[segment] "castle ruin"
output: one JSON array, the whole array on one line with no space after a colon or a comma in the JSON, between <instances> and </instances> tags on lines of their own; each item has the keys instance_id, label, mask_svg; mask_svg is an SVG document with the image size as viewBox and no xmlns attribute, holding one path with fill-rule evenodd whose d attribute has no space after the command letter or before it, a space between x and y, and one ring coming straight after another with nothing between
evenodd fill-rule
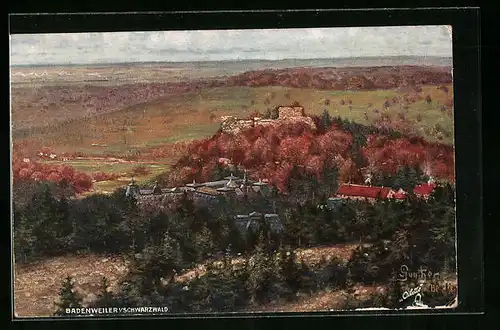
<instances>
[{"instance_id":1,"label":"castle ruin","mask_svg":"<svg viewBox=\"0 0 500 330\"><path fill-rule=\"evenodd\" d=\"M310 126L312 129L316 129L316 125L311 118L305 115L304 108L300 106L280 106L278 109L278 119L265 119L256 117L252 119L241 119L234 116L227 116L221 117L221 130L226 133L233 134L237 134L242 130L260 125L263 126L274 126L285 123L290 123L303 122Z\"/></svg>"}]
</instances>

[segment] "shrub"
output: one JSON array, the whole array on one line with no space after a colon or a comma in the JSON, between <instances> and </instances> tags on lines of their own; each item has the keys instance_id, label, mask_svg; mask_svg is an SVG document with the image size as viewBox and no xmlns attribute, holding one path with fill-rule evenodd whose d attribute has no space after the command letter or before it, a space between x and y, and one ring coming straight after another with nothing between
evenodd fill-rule
<instances>
[{"instance_id":1,"label":"shrub","mask_svg":"<svg viewBox=\"0 0 500 330\"><path fill-rule=\"evenodd\" d=\"M129 174L133 176L142 176L150 174L151 170L146 167L142 165L135 167Z\"/></svg>"},{"instance_id":2,"label":"shrub","mask_svg":"<svg viewBox=\"0 0 500 330\"><path fill-rule=\"evenodd\" d=\"M113 180L119 177L120 175L113 173L107 173L100 171L98 172L93 172L91 176L93 180L97 182L104 181Z\"/></svg>"}]
</instances>

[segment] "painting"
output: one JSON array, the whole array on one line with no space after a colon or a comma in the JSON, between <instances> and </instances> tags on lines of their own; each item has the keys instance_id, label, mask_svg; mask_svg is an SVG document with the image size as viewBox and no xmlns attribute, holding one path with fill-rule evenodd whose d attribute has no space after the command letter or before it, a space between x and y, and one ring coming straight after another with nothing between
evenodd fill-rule
<instances>
[{"instance_id":1,"label":"painting","mask_svg":"<svg viewBox=\"0 0 500 330\"><path fill-rule=\"evenodd\" d=\"M404 26L219 30L197 30L24 34L10 34L12 219L14 274L14 311L16 317L155 315L305 312L455 308L458 300L455 227L454 97L451 26Z\"/></svg>"}]
</instances>

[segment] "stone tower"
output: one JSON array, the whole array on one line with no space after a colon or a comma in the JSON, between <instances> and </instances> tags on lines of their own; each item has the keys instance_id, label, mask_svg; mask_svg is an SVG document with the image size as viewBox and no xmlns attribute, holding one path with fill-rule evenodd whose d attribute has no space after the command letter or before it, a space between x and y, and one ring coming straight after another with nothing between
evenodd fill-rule
<instances>
[{"instance_id":1,"label":"stone tower","mask_svg":"<svg viewBox=\"0 0 500 330\"><path fill-rule=\"evenodd\" d=\"M137 184L136 186L135 180L132 178L131 182L129 184L126 189L126 196L129 197L133 197L135 198L139 196L140 194L140 190L138 186Z\"/></svg>"}]
</instances>

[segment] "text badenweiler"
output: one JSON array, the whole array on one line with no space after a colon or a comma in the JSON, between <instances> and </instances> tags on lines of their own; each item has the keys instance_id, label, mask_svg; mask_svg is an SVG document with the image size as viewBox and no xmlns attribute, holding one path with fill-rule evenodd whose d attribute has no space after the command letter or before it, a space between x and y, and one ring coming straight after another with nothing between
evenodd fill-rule
<instances>
[{"instance_id":1,"label":"text badenweiler","mask_svg":"<svg viewBox=\"0 0 500 330\"><path fill-rule=\"evenodd\" d=\"M137 314L160 313L165 313L169 311L168 307L103 307L101 308L66 308L65 313L69 315L85 315L108 314Z\"/></svg>"}]
</instances>

